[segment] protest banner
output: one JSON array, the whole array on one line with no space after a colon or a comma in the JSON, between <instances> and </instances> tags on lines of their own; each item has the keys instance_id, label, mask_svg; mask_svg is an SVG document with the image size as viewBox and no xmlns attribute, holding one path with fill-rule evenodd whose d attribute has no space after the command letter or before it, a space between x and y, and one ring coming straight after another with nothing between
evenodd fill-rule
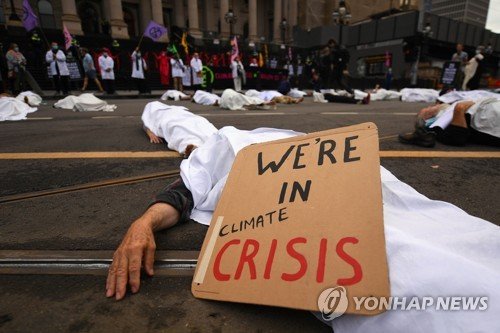
<instances>
[{"instance_id":1,"label":"protest banner","mask_svg":"<svg viewBox=\"0 0 500 333\"><path fill-rule=\"evenodd\" d=\"M238 153L210 225L201 251L192 285L194 297L218 300L267 305L318 311L318 298L325 289L340 286L345 288L349 302L346 313L375 314L384 310L355 310L354 297L369 296L379 298L390 295L383 222L378 133L375 123L364 124L319 132L297 137L249 146Z\"/></svg>"}]
</instances>

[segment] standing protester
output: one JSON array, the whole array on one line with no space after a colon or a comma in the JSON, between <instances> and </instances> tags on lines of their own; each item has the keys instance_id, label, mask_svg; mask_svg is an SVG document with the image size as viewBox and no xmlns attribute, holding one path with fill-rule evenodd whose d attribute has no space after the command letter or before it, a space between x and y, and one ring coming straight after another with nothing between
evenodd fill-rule
<instances>
[{"instance_id":1,"label":"standing protester","mask_svg":"<svg viewBox=\"0 0 500 333\"><path fill-rule=\"evenodd\" d=\"M115 93L115 86L114 79L115 81L114 68L114 62L109 54L109 50L104 47L102 55L98 58L98 62L105 91L110 95Z\"/></svg>"},{"instance_id":2,"label":"standing protester","mask_svg":"<svg viewBox=\"0 0 500 333\"><path fill-rule=\"evenodd\" d=\"M461 70L457 71L456 84L457 87L461 87L464 79L464 75L465 65L467 64L468 60L468 53L464 51L463 50L463 44L459 43L456 46L456 53L454 53L451 59L451 61L460 63L460 69Z\"/></svg>"},{"instance_id":3,"label":"standing protester","mask_svg":"<svg viewBox=\"0 0 500 333\"><path fill-rule=\"evenodd\" d=\"M88 84L89 80L93 80L96 84L100 92L104 92L103 88L99 80L98 81L96 70L92 56L89 53L87 48L81 48L82 57L82 62L84 73L84 79L83 86L81 90L84 91L87 89Z\"/></svg>"},{"instance_id":4,"label":"standing protester","mask_svg":"<svg viewBox=\"0 0 500 333\"><path fill-rule=\"evenodd\" d=\"M8 77L10 82L11 92L14 96L18 94L22 91L27 90L26 83L29 85L34 92L43 97L43 92L29 71L26 70L26 66L27 62L23 54L19 50L18 44L12 43L9 48L9 50L6 55L6 58L8 70Z\"/></svg>"},{"instance_id":5,"label":"standing protester","mask_svg":"<svg viewBox=\"0 0 500 333\"><path fill-rule=\"evenodd\" d=\"M69 92L69 72L66 61L66 56L64 52L60 50L56 42L52 42L51 46L51 50L46 53L46 61L50 66L50 72L52 76L56 92L56 96L62 92L65 97Z\"/></svg>"},{"instance_id":6,"label":"standing protester","mask_svg":"<svg viewBox=\"0 0 500 333\"><path fill-rule=\"evenodd\" d=\"M145 72L148 68L146 62L142 56L139 48L137 47L134 51L131 56L132 68L132 77L136 84L139 94L144 94L148 92L148 90L145 81Z\"/></svg>"},{"instance_id":7,"label":"standing protester","mask_svg":"<svg viewBox=\"0 0 500 333\"><path fill-rule=\"evenodd\" d=\"M173 86L174 90L177 90L182 92L183 90L182 80L184 76L185 68L182 59L179 58L179 54L175 53L173 57L170 61L171 67L172 68Z\"/></svg>"},{"instance_id":8,"label":"standing protester","mask_svg":"<svg viewBox=\"0 0 500 333\"><path fill-rule=\"evenodd\" d=\"M328 88L332 88L333 80L334 80L333 75L333 62L334 54L336 46L336 40L330 39L327 45L320 50L319 55L319 67L320 75L324 81L323 84Z\"/></svg>"},{"instance_id":9,"label":"standing protester","mask_svg":"<svg viewBox=\"0 0 500 333\"><path fill-rule=\"evenodd\" d=\"M170 64L168 56L166 51L161 51L160 55L158 56L155 55L156 60L156 64L160 74L160 80L161 84L168 87L170 82Z\"/></svg>"},{"instance_id":10,"label":"standing protester","mask_svg":"<svg viewBox=\"0 0 500 333\"><path fill-rule=\"evenodd\" d=\"M243 65L240 60L240 59L237 55L232 62L231 64L232 74L234 84L234 88L236 92L241 92L242 88L242 83L244 84L246 79L245 75L245 71Z\"/></svg>"},{"instance_id":11,"label":"standing protester","mask_svg":"<svg viewBox=\"0 0 500 333\"><path fill-rule=\"evenodd\" d=\"M352 89L345 81L344 76L344 72L346 72L350 57L348 50L344 47L340 45L337 45L335 41L333 41L333 52L331 53L333 69L331 78L332 80L333 88L345 90L352 95L354 95L354 91Z\"/></svg>"},{"instance_id":12,"label":"standing protester","mask_svg":"<svg viewBox=\"0 0 500 333\"><path fill-rule=\"evenodd\" d=\"M465 71L465 77L463 83L462 90L475 90L479 88L480 80L482 75L483 69L484 56L483 54L485 50L484 46L478 46L476 50L476 55L469 60L466 66Z\"/></svg>"},{"instance_id":13,"label":"standing protester","mask_svg":"<svg viewBox=\"0 0 500 333\"><path fill-rule=\"evenodd\" d=\"M203 72L202 74L203 65L201 59L199 59L199 55L196 51L193 55L193 57L190 62L192 73L193 90L195 91L200 89L203 79Z\"/></svg>"}]
</instances>

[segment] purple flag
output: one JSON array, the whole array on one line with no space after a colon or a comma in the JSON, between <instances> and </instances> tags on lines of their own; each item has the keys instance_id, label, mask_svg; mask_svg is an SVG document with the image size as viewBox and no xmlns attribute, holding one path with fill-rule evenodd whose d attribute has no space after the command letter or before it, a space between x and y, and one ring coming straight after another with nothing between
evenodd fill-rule
<instances>
[{"instance_id":1,"label":"purple flag","mask_svg":"<svg viewBox=\"0 0 500 333\"><path fill-rule=\"evenodd\" d=\"M155 21L150 21L150 22L144 32L144 36L148 37L155 41L156 41L162 36L167 33L167 28L161 25L154 22Z\"/></svg>"},{"instance_id":2,"label":"purple flag","mask_svg":"<svg viewBox=\"0 0 500 333\"><path fill-rule=\"evenodd\" d=\"M28 0L24 0L23 3L23 17L22 19L23 25L28 32L32 30L38 26L38 19L36 15L34 13L30 5Z\"/></svg>"}]
</instances>

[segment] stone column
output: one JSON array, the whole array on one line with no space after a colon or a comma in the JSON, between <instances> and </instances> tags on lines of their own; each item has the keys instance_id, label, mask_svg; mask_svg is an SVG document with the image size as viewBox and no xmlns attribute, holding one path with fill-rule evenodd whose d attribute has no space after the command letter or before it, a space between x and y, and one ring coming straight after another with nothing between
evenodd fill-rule
<instances>
[{"instance_id":1,"label":"stone column","mask_svg":"<svg viewBox=\"0 0 500 333\"><path fill-rule=\"evenodd\" d=\"M220 0L220 14L221 37L226 39L229 37L229 33L230 29L229 24L227 24L224 18L229 9L229 1L227 0Z\"/></svg>"},{"instance_id":2,"label":"stone column","mask_svg":"<svg viewBox=\"0 0 500 333\"><path fill-rule=\"evenodd\" d=\"M121 0L106 0L110 9L110 24L111 36L114 38L125 39L129 39L128 29L127 25L124 21L122 4Z\"/></svg>"},{"instance_id":3,"label":"stone column","mask_svg":"<svg viewBox=\"0 0 500 333\"><path fill-rule=\"evenodd\" d=\"M140 6L139 8L140 20L140 24L139 31L142 33L146 28L152 18L151 3L151 1L147 0L143 0L139 1Z\"/></svg>"},{"instance_id":4,"label":"stone column","mask_svg":"<svg viewBox=\"0 0 500 333\"><path fill-rule=\"evenodd\" d=\"M204 8L203 8L205 15L206 26L206 30L211 31L216 31L217 29L217 18L216 14L214 10L214 0L207 0L202 2L204 3Z\"/></svg>"},{"instance_id":5,"label":"stone column","mask_svg":"<svg viewBox=\"0 0 500 333\"><path fill-rule=\"evenodd\" d=\"M174 22L175 26L182 28L185 28L186 24L185 16L184 11L183 0L175 0L174 7Z\"/></svg>"},{"instance_id":6,"label":"stone column","mask_svg":"<svg viewBox=\"0 0 500 333\"><path fill-rule=\"evenodd\" d=\"M249 0L249 39L252 41L256 42L258 41L257 28L257 0Z\"/></svg>"},{"instance_id":7,"label":"stone column","mask_svg":"<svg viewBox=\"0 0 500 333\"><path fill-rule=\"evenodd\" d=\"M66 1L61 1L62 9L62 14L61 19L63 24L67 27L68 31L72 34L79 35L83 35L83 33L81 25L81 21L77 13L76 5L74 0L68 0Z\"/></svg>"},{"instance_id":8,"label":"stone column","mask_svg":"<svg viewBox=\"0 0 500 333\"><path fill-rule=\"evenodd\" d=\"M201 38L202 36L201 32L199 28L199 24L198 5L198 1L196 0L188 0L188 6L189 28L189 34L196 38Z\"/></svg>"},{"instance_id":9,"label":"stone column","mask_svg":"<svg viewBox=\"0 0 500 333\"><path fill-rule=\"evenodd\" d=\"M162 0L151 0L151 6L152 20L157 23L162 25L165 26L163 14L163 9ZM168 33L164 35L157 41L162 42L168 42L169 40Z\"/></svg>"},{"instance_id":10,"label":"stone column","mask_svg":"<svg viewBox=\"0 0 500 333\"><path fill-rule=\"evenodd\" d=\"M274 11L273 30L274 32L273 37L273 41L276 43L282 43L281 36L281 28L280 24L283 17L282 12L282 0L274 0Z\"/></svg>"},{"instance_id":11,"label":"stone column","mask_svg":"<svg viewBox=\"0 0 500 333\"><path fill-rule=\"evenodd\" d=\"M293 30L294 26L296 26L298 22L298 0L289 0L289 13L288 17L289 29L289 39L293 41Z\"/></svg>"}]
</instances>

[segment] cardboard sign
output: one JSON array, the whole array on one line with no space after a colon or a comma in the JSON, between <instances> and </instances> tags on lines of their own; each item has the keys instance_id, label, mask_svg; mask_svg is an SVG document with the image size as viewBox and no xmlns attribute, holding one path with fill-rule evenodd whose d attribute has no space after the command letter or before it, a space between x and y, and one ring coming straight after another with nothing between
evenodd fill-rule
<instances>
[{"instance_id":1,"label":"cardboard sign","mask_svg":"<svg viewBox=\"0 0 500 333\"><path fill-rule=\"evenodd\" d=\"M208 231L201 251L192 286L193 296L209 299L267 305L318 311L318 296L328 287L345 286L349 302L346 313L376 314L384 310L355 310L354 296L388 297L390 293L384 235L378 140L378 130L373 122L315 133L298 137L249 146L242 150L237 155Z\"/></svg>"},{"instance_id":2,"label":"cardboard sign","mask_svg":"<svg viewBox=\"0 0 500 333\"><path fill-rule=\"evenodd\" d=\"M441 79L441 83L447 85L453 86L455 84L457 77L458 72L460 69L460 62L455 62L449 61L444 63L442 71Z\"/></svg>"}]
</instances>

